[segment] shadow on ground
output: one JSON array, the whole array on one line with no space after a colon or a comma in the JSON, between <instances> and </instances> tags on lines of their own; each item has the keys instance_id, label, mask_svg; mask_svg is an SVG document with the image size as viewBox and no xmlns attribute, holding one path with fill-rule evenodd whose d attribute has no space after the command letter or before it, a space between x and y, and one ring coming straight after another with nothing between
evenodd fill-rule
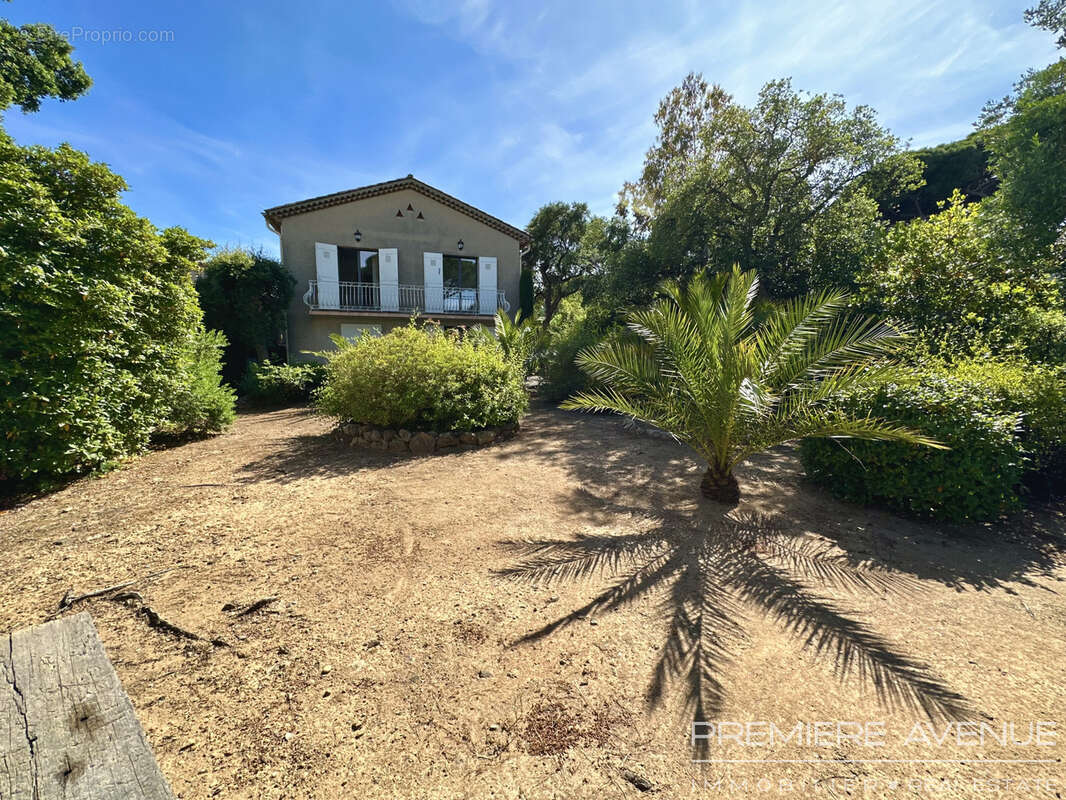
<instances>
[{"instance_id":1,"label":"shadow on ground","mask_svg":"<svg viewBox=\"0 0 1066 800\"><path fill-rule=\"evenodd\" d=\"M669 632L646 693L652 706L660 704L671 686L679 691L694 721L710 720L723 705L722 671L736 643L745 637L744 618L752 611L764 613L807 648L830 659L840 680L855 680L873 689L884 706L920 712L934 721L975 718L971 704L917 660L819 592L829 590L885 594L901 603L928 578L962 589L1010 588L1008 582L1031 582L1063 562L1062 510L1045 509L997 526L946 527L919 523L846 505L804 483L795 455L786 447L757 458L742 471L741 484L753 510L732 510L700 500L697 489L703 467L687 447L627 431L616 417L577 417L546 409L533 432L511 446L565 467L575 478L570 502L576 518L617 526L620 516L634 519L632 530L567 538L500 542L516 561L500 576L542 584L598 579L601 587L588 603L523 636L515 645L538 640L587 617L618 609L645 597L654 598Z\"/></svg>"}]
</instances>

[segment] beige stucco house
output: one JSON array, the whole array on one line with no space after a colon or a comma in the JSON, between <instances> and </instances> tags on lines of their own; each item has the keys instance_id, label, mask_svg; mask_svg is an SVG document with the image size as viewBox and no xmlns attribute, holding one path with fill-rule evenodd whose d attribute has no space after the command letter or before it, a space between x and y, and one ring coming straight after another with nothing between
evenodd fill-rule
<instances>
[{"instance_id":1,"label":"beige stucco house","mask_svg":"<svg viewBox=\"0 0 1066 800\"><path fill-rule=\"evenodd\" d=\"M407 322L414 312L448 326L481 324L491 326L498 307L512 314L518 308L521 252L530 242L529 234L408 175L407 177L270 208L263 212L268 227L280 236L281 261L297 279L297 292L288 312L287 347L290 361L308 360L307 352L331 349L330 334L353 337L367 331L380 333Z\"/></svg>"}]
</instances>

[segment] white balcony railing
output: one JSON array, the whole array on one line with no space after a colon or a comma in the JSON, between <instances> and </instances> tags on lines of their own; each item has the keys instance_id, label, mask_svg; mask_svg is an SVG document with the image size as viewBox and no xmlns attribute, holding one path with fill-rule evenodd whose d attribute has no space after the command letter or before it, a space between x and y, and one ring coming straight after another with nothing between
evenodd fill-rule
<instances>
[{"instance_id":1,"label":"white balcony railing","mask_svg":"<svg viewBox=\"0 0 1066 800\"><path fill-rule=\"evenodd\" d=\"M367 311L381 311L411 313L436 313L493 316L497 309L511 310L503 291L488 293L479 289L440 288L427 292L424 286L399 284L390 286L372 283L342 282L310 280L308 289L302 298L310 310Z\"/></svg>"}]
</instances>

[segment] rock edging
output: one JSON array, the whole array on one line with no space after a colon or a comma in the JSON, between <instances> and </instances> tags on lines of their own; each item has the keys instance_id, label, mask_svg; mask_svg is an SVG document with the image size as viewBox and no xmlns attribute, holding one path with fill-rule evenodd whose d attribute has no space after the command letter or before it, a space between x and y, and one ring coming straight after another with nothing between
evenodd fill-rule
<instances>
[{"instance_id":1,"label":"rock edging","mask_svg":"<svg viewBox=\"0 0 1066 800\"><path fill-rule=\"evenodd\" d=\"M519 428L518 423L509 423L502 426L472 431L451 431L440 433L402 429L384 428L369 424L349 422L338 425L333 434L353 446L399 453L409 453L416 456L429 455L436 452L450 452L487 446L515 435Z\"/></svg>"}]
</instances>

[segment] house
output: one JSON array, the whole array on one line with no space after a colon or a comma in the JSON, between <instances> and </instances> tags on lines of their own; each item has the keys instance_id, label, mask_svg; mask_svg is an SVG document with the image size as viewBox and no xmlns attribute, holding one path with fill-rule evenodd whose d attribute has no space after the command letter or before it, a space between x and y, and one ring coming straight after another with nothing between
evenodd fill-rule
<instances>
[{"instance_id":1,"label":"house","mask_svg":"<svg viewBox=\"0 0 1066 800\"><path fill-rule=\"evenodd\" d=\"M518 308L521 252L530 242L529 234L408 175L407 177L270 208L263 212L268 227L280 236L281 260L297 279L297 292L288 312L287 344L290 362L306 359L306 352L332 348L330 334L352 337L368 331L378 334L405 323L415 312L447 327L478 324L491 326L498 308L513 314Z\"/></svg>"}]
</instances>

